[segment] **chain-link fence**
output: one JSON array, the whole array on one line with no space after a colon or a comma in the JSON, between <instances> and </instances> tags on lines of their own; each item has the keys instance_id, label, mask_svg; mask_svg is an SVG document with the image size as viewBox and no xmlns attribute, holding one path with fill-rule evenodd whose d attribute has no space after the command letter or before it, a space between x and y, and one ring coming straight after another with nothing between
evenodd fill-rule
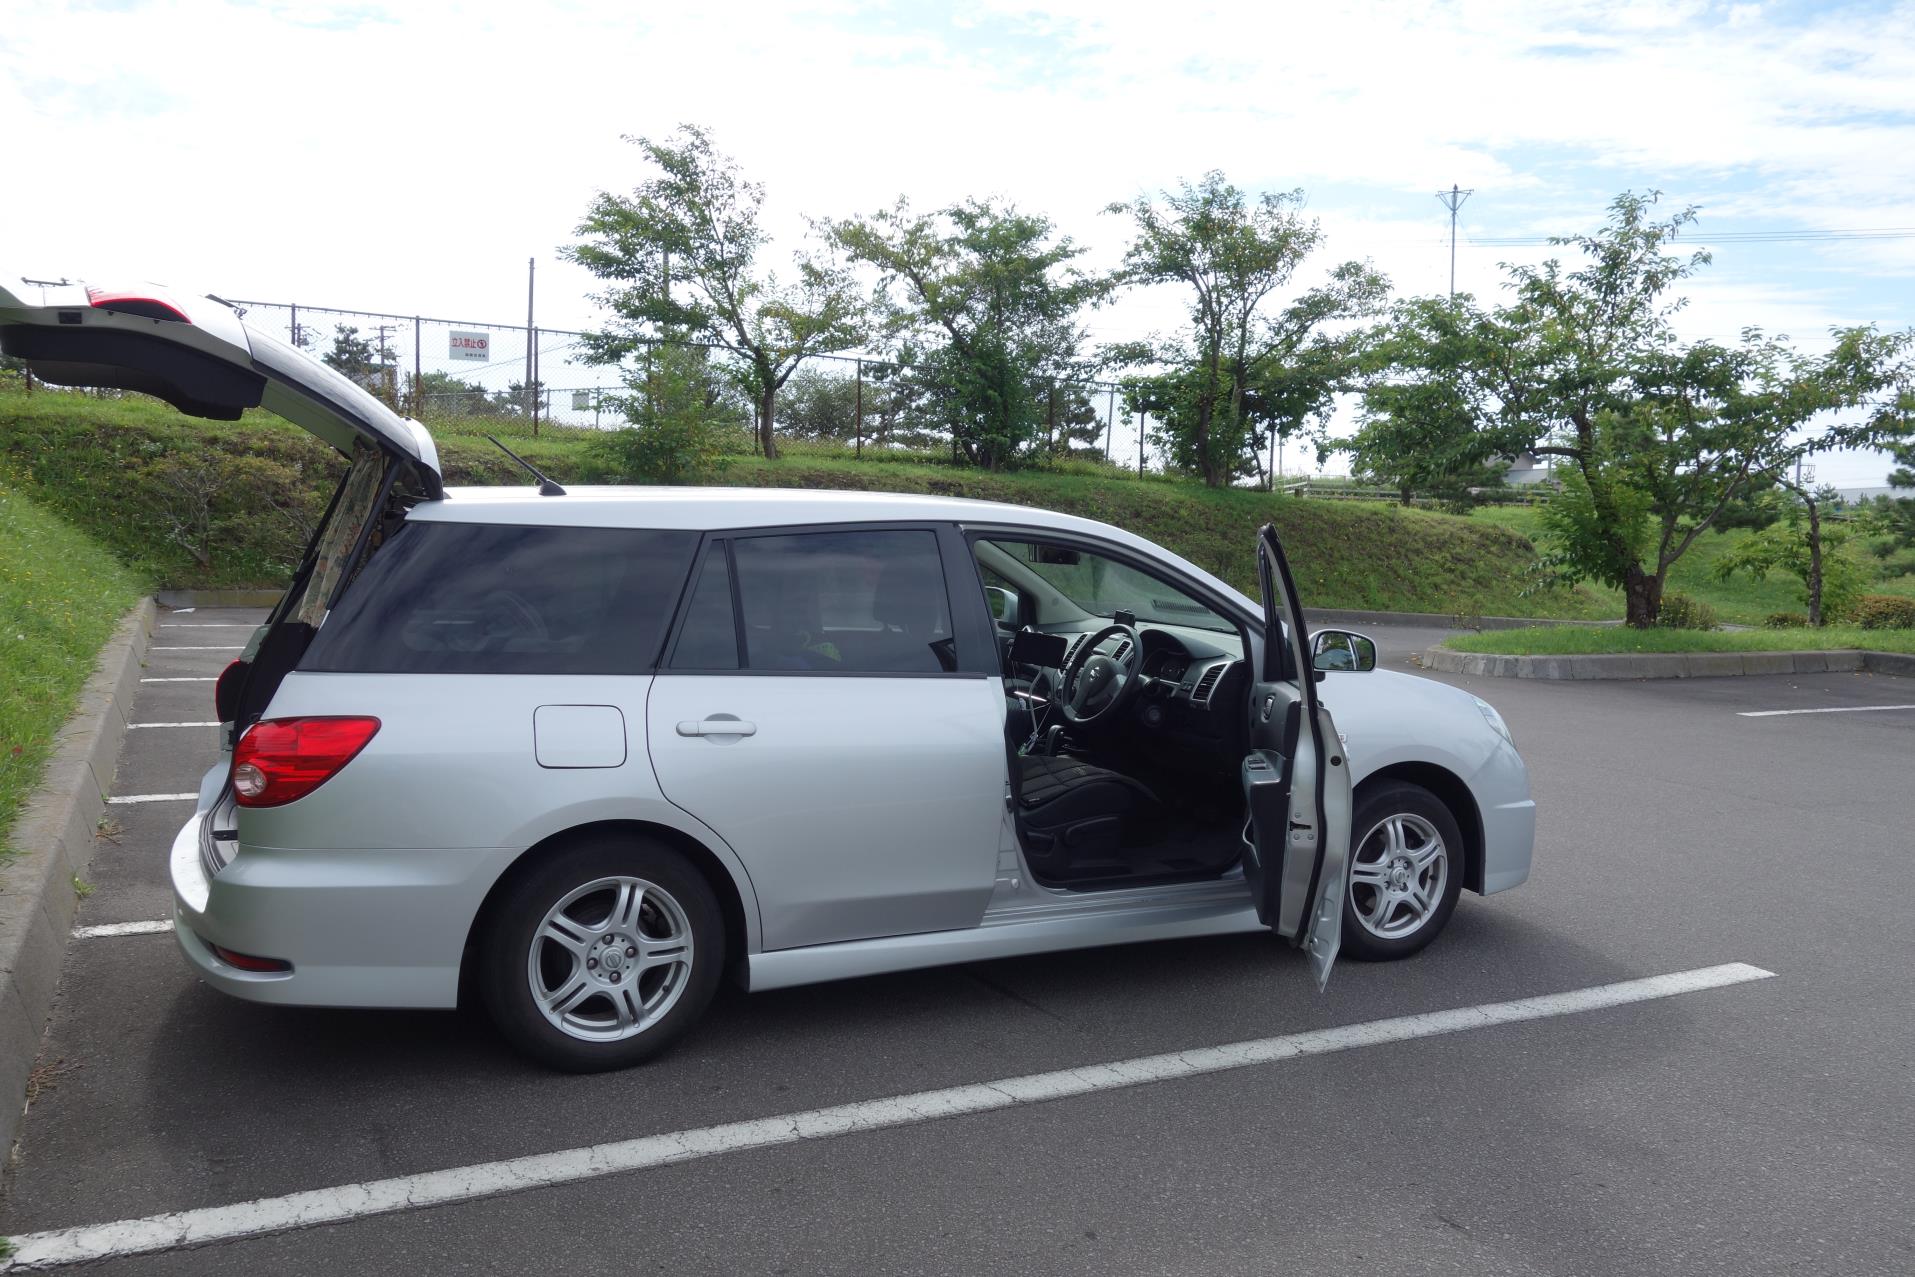
<instances>
[{"instance_id":1,"label":"chain-link fence","mask_svg":"<svg viewBox=\"0 0 1915 1277\"><path fill-rule=\"evenodd\" d=\"M247 322L324 359L427 425L479 418L533 429L609 429L627 424L623 402L628 393L620 367L589 362L582 332L275 302L236 302ZM780 446L880 455L899 452L962 460L959 442L942 426L915 367L869 356L835 354L810 356L793 374L775 400L774 431ZM1162 469L1149 418L1126 412L1121 386L1111 381L1057 379L1033 387L1038 438L1047 453L1101 459L1133 471ZM734 388L742 384L737 357L722 348L702 347L717 375L713 382L735 390L714 396L714 408L735 415L741 435L755 439L755 411L749 397ZM644 378L649 352L630 361L633 374Z\"/></svg>"}]
</instances>

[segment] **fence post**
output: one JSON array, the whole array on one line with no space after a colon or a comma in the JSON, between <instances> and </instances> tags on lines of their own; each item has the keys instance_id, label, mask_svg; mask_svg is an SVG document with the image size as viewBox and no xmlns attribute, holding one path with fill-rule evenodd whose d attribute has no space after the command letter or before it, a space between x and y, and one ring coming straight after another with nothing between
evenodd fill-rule
<instances>
[{"instance_id":1,"label":"fence post","mask_svg":"<svg viewBox=\"0 0 1915 1277\"><path fill-rule=\"evenodd\" d=\"M1105 453L1107 465L1112 461L1111 452L1114 428L1115 400L1115 385L1109 389L1109 400L1107 410L1107 422Z\"/></svg>"},{"instance_id":2,"label":"fence post","mask_svg":"<svg viewBox=\"0 0 1915 1277\"><path fill-rule=\"evenodd\" d=\"M290 332L292 343L296 349L303 349L304 345L301 338L297 304L293 303L289 307L291 317Z\"/></svg>"},{"instance_id":3,"label":"fence post","mask_svg":"<svg viewBox=\"0 0 1915 1277\"><path fill-rule=\"evenodd\" d=\"M413 395L414 403L413 408L416 419L423 422L425 415L425 396L422 377L422 319L415 315L414 324L414 347L415 359Z\"/></svg>"},{"instance_id":4,"label":"fence post","mask_svg":"<svg viewBox=\"0 0 1915 1277\"><path fill-rule=\"evenodd\" d=\"M1057 381L1053 378L1050 383L1048 401L1047 436L1047 451L1055 456L1056 448Z\"/></svg>"},{"instance_id":5,"label":"fence post","mask_svg":"<svg viewBox=\"0 0 1915 1277\"><path fill-rule=\"evenodd\" d=\"M531 432L534 438L538 437L541 402L543 395L543 388L539 385L538 344L538 331L535 327L530 330L532 344L528 352L528 364L531 370L531 376L528 389L532 400L532 411Z\"/></svg>"},{"instance_id":6,"label":"fence post","mask_svg":"<svg viewBox=\"0 0 1915 1277\"><path fill-rule=\"evenodd\" d=\"M1139 454L1138 471L1140 479L1145 473L1145 429L1148 412L1140 410L1138 421L1139 445Z\"/></svg>"},{"instance_id":7,"label":"fence post","mask_svg":"<svg viewBox=\"0 0 1915 1277\"><path fill-rule=\"evenodd\" d=\"M862 427L864 413L862 399L862 358L856 361L856 375L855 456L859 461L862 457Z\"/></svg>"}]
</instances>

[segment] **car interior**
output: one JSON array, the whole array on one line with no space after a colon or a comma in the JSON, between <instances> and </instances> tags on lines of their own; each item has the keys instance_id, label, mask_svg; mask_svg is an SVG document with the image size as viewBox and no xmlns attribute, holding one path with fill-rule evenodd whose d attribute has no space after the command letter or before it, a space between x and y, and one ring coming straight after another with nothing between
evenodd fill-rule
<instances>
[{"instance_id":1,"label":"car interior","mask_svg":"<svg viewBox=\"0 0 1915 1277\"><path fill-rule=\"evenodd\" d=\"M1245 812L1239 770L1247 746L1245 637L1236 623L1185 591L1126 561L1075 546L994 537L974 540L975 555L996 625L1008 704L1006 742L1018 834L1032 872L1045 885L1087 890L1216 877L1234 868L1241 856Z\"/></svg>"}]
</instances>

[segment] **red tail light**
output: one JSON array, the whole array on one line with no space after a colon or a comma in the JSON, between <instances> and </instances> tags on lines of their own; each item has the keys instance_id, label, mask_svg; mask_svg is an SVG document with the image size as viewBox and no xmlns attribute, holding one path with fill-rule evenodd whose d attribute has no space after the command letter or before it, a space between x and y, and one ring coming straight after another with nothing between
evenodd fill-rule
<instances>
[{"instance_id":1,"label":"red tail light","mask_svg":"<svg viewBox=\"0 0 1915 1277\"><path fill-rule=\"evenodd\" d=\"M253 972L270 973L290 971L292 967L290 962L282 959L249 955L236 952L217 945L211 945L212 952L223 962L238 969Z\"/></svg>"},{"instance_id":2,"label":"red tail light","mask_svg":"<svg viewBox=\"0 0 1915 1277\"><path fill-rule=\"evenodd\" d=\"M282 806L311 793L346 766L370 741L380 727L380 720L372 717L316 717L261 720L242 735L234 751L233 781L236 803L242 807L256 808Z\"/></svg>"},{"instance_id":3,"label":"red tail light","mask_svg":"<svg viewBox=\"0 0 1915 1277\"><path fill-rule=\"evenodd\" d=\"M244 660L234 659L217 678L215 689L215 710L218 722L231 722L238 714L237 700L248 664Z\"/></svg>"}]
</instances>

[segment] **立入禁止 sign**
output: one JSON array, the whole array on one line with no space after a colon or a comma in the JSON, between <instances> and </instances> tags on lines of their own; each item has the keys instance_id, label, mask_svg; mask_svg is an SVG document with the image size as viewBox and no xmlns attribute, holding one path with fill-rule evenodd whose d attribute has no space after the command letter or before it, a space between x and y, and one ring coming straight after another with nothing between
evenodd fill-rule
<instances>
[{"instance_id":1,"label":"\u7acb\u5165\u7981\u6b62 sign","mask_svg":"<svg viewBox=\"0 0 1915 1277\"><path fill-rule=\"evenodd\" d=\"M489 350L490 336L489 332L452 330L449 335L449 358L456 360L465 360L489 362L490 358Z\"/></svg>"}]
</instances>

